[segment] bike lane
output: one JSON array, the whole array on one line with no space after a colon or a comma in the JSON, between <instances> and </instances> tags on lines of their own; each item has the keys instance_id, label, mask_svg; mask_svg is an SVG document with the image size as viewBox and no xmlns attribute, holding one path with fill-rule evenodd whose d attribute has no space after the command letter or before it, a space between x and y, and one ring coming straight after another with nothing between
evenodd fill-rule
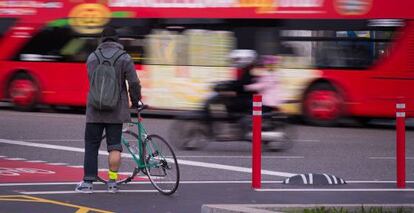
<instances>
[{"instance_id":1,"label":"bike lane","mask_svg":"<svg viewBox=\"0 0 414 213\"><path fill-rule=\"evenodd\" d=\"M78 181L82 180L83 174L83 168L76 167L72 167L65 165L61 165L57 164L55 165L42 162L34 162L19 160L18 159L10 160L6 158L0 158L0 183L27 183L50 182L69 182ZM107 177L107 172L103 171L99 171L99 177ZM121 178L127 177L124 175L120 175Z\"/></svg>"},{"instance_id":2,"label":"bike lane","mask_svg":"<svg viewBox=\"0 0 414 213\"><path fill-rule=\"evenodd\" d=\"M6 158L2 156L0 159L0 184L31 184L38 183L47 184L53 182L66 182L81 181L83 174L83 168L76 168L64 165L55 165L42 162L33 162L27 161L17 158ZM12 188L0 190L0 204L1 208L0 212L4 211L13 212L46 212L63 212L79 213L88 212L108 213L113 212L101 209L99 204L95 204L94 207L88 207L91 205L77 205L76 203L65 200L56 200L54 196L47 198L43 198L38 196L22 195L19 189L12 187ZM99 172L100 177L106 177L106 172ZM70 185L73 189L74 185Z\"/></svg>"}]
</instances>

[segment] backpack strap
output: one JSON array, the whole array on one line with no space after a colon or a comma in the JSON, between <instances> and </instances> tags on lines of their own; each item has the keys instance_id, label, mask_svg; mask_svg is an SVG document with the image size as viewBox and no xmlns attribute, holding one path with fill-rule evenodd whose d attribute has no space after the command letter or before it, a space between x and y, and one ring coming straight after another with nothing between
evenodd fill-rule
<instances>
[{"instance_id":1,"label":"backpack strap","mask_svg":"<svg viewBox=\"0 0 414 213\"><path fill-rule=\"evenodd\" d=\"M103 60L103 55L100 55L100 54L97 50L92 53L96 56L96 57L98 61L98 64L102 64L100 63L103 62L104 58Z\"/></svg>"},{"instance_id":2,"label":"backpack strap","mask_svg":"<svg viewBox=\"0 0 414 213\"><path fill-rule=\"evenodd\" d=\"M124 50L119 50L109 59L109 63L110 62L113 67L117 61L122 55L126 53Z\"/></svg>"},{"instance_id":3,"label":"backpack strap","mask_svg":"<svg viewBox=\"0 0 414 213\"><path fill-rule=\"evenodd\" d=\"M97 56L100 63L101 65L103 62L107 62L110 63L111 66L114 66L116 62L122 55L126 53L123 49L122 51L121 49L116 52L110 57L108 58L104 56L101 50L101 48L94 52L97 52L97 54L95 53Z\"/></svg>"}]
</instances>

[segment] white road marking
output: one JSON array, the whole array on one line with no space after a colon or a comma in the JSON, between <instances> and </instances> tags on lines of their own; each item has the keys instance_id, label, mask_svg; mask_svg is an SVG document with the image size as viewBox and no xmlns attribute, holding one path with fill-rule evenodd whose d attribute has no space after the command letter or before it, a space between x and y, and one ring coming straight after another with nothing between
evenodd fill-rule
<instances>
[{"instance_id":1,"label":"white road marking","mask_svg":"<svg viewBox=\"0 0 414 213\"><path fill-rule=\"evenodd\" d=\"M56 194L84 194L73 190L70 191L22 191L18 193L29 195L39 195ZM156 190L120 190L117 192L122 193L135 193L137 192L152 193L159 192ZM110 193L106 190L93 190L93 193Z\"/></svg>"},{"instance_id":2,"label":"white road marking","mask_svg":"<svg viewBox=\"0 0 414 213\"><path fill-rule=\"evenodd\" d=\"M83 114L80 115L78 114L65 115L59 114L41 113L22 112L18 112L7 111L7 115L16 116L17 116L21 117L22 115L25 117L29 116L40 117L44 117L61 118L73 118L78 119L81 117L85 117L85 115ZM4 111L0 114L5 114Z\"/></svg>"},{"instance_id":3,"label":"white road marking","mask_svg":"<svg viewBox=\"0 0 414 213\"><path fill-rule=\"evenodd\" d=\"M324 175L327 180L329 184L332 184L332 182L330 178L327 174L323 174L323 177Z\"/></svg>"},{"instance_id":4,"label":"white road marking","mask_svg":"<svg viewBox=\"0 0 414 213\"><path fill-rule=\"evenodd\" d=\"M309 184L313 184L313 174L311 173L309 173Z\"/></svg>"},{"instance_id":5,"label":"white road marking","mask_svg":"<svg viewBox=\"0 0 414 213\"><path fill-rule=\"evenodd\" d=\"M396 160L396 157L369 157L369 159L374 160ZM406 157L407 160L413 160L414 158L414 157Z\"/></svg>"},{"instance_id":6,"label":"white road marking","mask_svg":"<svg viewBox=\"0 0 414 213\"><path fill-rule=\"evenodd\" d=\"M378 184L385 183L385 184L390 183L398 183L394 180L388 181L381 181L377 180L371 181L367 180L369 181L353 180L355 181L350 180L352 181L346 181L346 183L364 184L372 184L370 183L374 184ZM414 183L414 179L413 181L406 181L406 183Z\"/></svg>"},{"instance_id":7,"label":"white road marking","mask_svg":"<svg viewBox=\"0 0 414 213\"><path fill-rule=\"evenodd\" d=\"M295 142L303 142L308 143L311 142L309 143L316 142L321 142L321 140L311 139L298 139L296 140L292 140Z\"/></svg>"},{"instance_id":8,"label":"white road marking","mask_svg":"<svg viewBox=\"0 0 414 213\"><path fill-rule=\"evenodd\" d=\"M68 167L78 168L82 168L85 166L81 165L70 165Z\"/></svg>"},{"instance_id":9,"label":"white road marking","mask_svg":"<svg viewBox=\"0 0 414 213\"><path fill-rule=\"evenodd\" d=\"M263 189L265 188L261 189L255 189L256 191L267 192L401 192L405 191L410 192L414 191L414 189L412 188L401 189L395 188L335 188L288 188L290 189L285 188Z\"/></svg>"},{"instance_id":10,"label":"white road marking","mask_svg":"<svg viewBox=\"0 0 414 213\"><path fill-rule=\"evenodd\" d=\"M207 156L191 156L181 155L178 157L183 158L243 158L250 159L253 157L249 156L217 156L213 155ZM262 156L262 158L273 159L302 159L305 157L303 156Z\"/></svg>"},{"instance_id":11,"label":"white road marking","mask_svg":"<svg viewBox=\"0 0 414 213\"><path fill-rule=\"evenodd\" d=\"M82 142L85 140L81 139L24 139L25 141L30 142Z\"/></svg>"},{"instance_id":12,"label":"white road marking","mask_svg":"<svg viewBox=\"0 0 414 213\"><path fill-rule=\"evenodd\" d=\"M62 165L69 165L66 163L46 163L49 165L57 165L55 166Z\"/></svg>"},{"instance_id":13,"label":"white road marking","mask_svg":"<svg viewBox=\"0 0 414 213\"><path fill-rule=\"evenodd\" d=\"M304 174L300 174L300 175L302 179L303 184L308 184L307 181L307 180Z\"/></svg>"},{"instance_id":14,"label":"white road marking","mask_svg":"<svg viewBox=\"0 0 414 213\"><path fill-rule=\"evenodd\" d=\"M21 141L2 139L0 139L0 143L10 144L17 145L33 147L40 148L44 148L57 150L77 152L84 153L84 149L82 148L48 144L36 143ZM247 173L251 173L252 168L244 167L234 166L218 164L214 163L208 163L196 161L183 160L179 159L178 162L179 164L200 167L218 169L232 171ZM291 173L274 171L266 170L261 170L262 175L266 175L286 177L291 177L297 174ZM108 155L108 152L103 150L99 151L99 155ZM129 154L123 152L121 157L132 158Z\"/></svg>"},{"instance_id":15,"label":"white road marking","mask_svg":"<svg viewBox=\"0 0 414 213\"><path fill-rule=\"evenodd\" d=\"M244 167L234 166L218 164L214 163L208 163L196 161L182 160L178 160L179 165L180 164L194 166L209 168L219 169L224 170L234 171L246 173L251 173L252 168ZM261 170L262 175L267 175L284 177L288 177L295 176L296 174L284 172L280 172L267 170Z\"/></svg>"},{"instance_id":16,"label":"white road marking","mask_svg":"<svg viewBox=\"0 0 414 213\"><path fill-rule=\"evenodd\" d=\"M338 184L336 176L332 176L333 181L334 179L334 184Z\"/></svg>"},{"instance_id":17,"label":"white road marking","mask_svg":"<svg viewBox=\"0 0 414 213\"><path fill-rule=\"evenodd\" d=\"M346 208L348 207L360 209L362 205L361 203L349 203L345 204L341 203L311 203L309 204L208 204L208 206L218 206L223 209L229 210L228 212L241 212L240 209L244 210L244 206L248 208L247 211L242 212L250 212L253 210L262 209L275 208L306 208L311 209L319 207L323 207L324 209L328 207L333 207L338 210L341 207ZM364 203L363 205L366 210L372 207L388 208L399 207L414 207L414 204L410 203L392 203L394 204L386 203L377 204L371 203ZM334 211L325 211L328 212L336 212ZM342 212L348 212L347 210ZM299 212L298 210L294 212ZM235 209L231 207L237 208ZM342 211L337 211L340 212Z\"/></svg>"},{"instance_id":18,"label":"white road marking","mask_svg":"<svg viewBox=\"0 0 414 213\"><path fill-rule=\"evenodd\" d=\"M31 161L27 161L25 162L36 163L43 163L47 161L37 160L29 160Z\"/></svg>"},{"instance_id":19,"label":"white road marking","mask_svg":"<svg viewBox=\"0 0 414 213\"><path fill-rule=\"evenodd\" d=\"M24 158L4 158L7 160L19 161L20 160L27 160Z\"/></svg>"}]
</instances>

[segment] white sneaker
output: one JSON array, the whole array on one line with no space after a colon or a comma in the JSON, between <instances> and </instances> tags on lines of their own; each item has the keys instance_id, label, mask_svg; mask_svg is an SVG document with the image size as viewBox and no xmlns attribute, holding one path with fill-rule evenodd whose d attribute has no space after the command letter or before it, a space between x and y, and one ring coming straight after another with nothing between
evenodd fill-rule
<instances>
[{"instance_id":1,"label":"white sneaker","mask_svg":"<svg viewBox=\"0 0 414 213\"><path fill-rule=\"evenodd\" d=\"M87 194L93 193L93 184L91 182L87 182L83 181L81 182L76 186L75 191L78 192L85 193L89 193Z\"/></svg>"},{"instance_id":2,"label":"white sneaker","mask_svg":"<svg viewBox=\"0 0 414 213\"><path fill-rule=\"evenodd\" d=\"M113 193L119 192L117 191L119 190L118 183L116 181L112 181L110 179L107 183L107 188L108 192Z\"/></svg>"}]
</instances>

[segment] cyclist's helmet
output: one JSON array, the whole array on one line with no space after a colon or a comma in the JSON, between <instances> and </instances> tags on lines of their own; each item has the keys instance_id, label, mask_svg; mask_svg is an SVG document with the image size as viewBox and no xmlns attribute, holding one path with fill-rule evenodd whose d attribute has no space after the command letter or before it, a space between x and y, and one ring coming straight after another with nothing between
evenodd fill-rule
<instances>
[{"instance_id":1,"label":"cyclist's helmet","mask_svg":"<svg viewBox=\"0 0 414 213\"><path fill-rule=\"evenodd\" d=\"M255 63L256 63L257 58L257 54L256 51L248 49L235 49L237 50L232 50L229 55L229 56L232 66L239 68L243 68L251 65Z\"/></svg>"}]
</instances>

